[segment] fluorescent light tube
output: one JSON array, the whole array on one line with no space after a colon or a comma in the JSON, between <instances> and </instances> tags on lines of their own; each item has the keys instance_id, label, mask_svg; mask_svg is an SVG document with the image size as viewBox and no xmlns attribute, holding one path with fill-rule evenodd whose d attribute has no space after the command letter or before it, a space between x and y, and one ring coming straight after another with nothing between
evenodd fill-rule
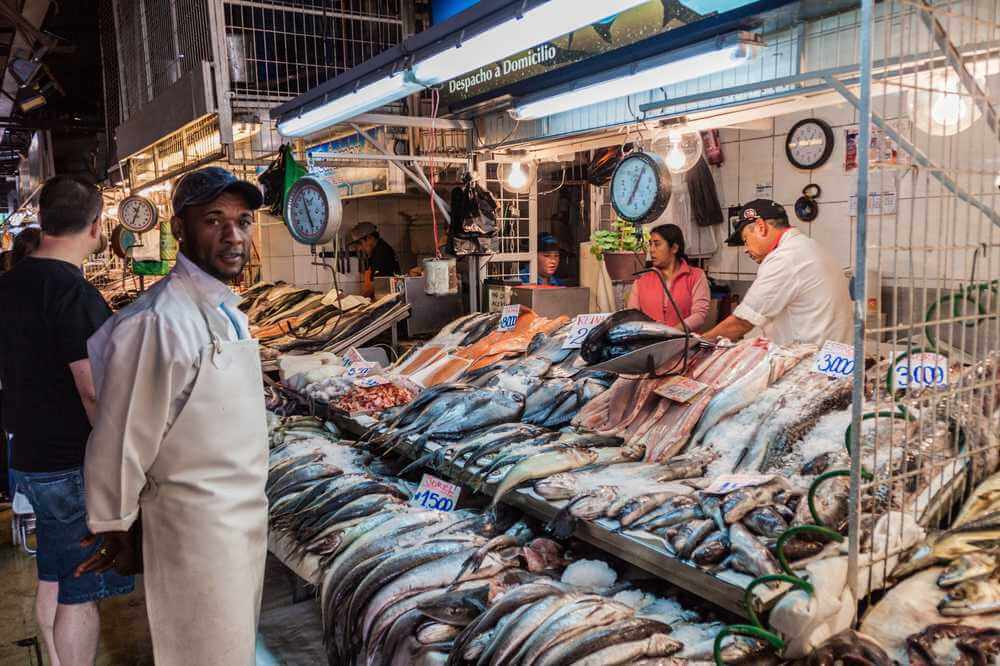
<instances>
[{"instance_id":1,"label":"fluorescent light tube","mask_svg":"<svg viewBox=\"0 0 1000 666\"><path fill-rule=\"evenodd\" d=\"M579 81L568 87L529 97L510 110L510 115L519 120L534 119L621 97L728 70L744 64L756 57L761 44L744 36L729 40L704 42L689 48L650 58L612 72Z\"/></svg>"},{"instance_id":2,"label":"fluorescent light tube","mask_svg":"<svg viewBox=\"0 0 1000 666\"><path fill-rule=\"evenodd\" d=\"M299 137L306 136L352 118L357 115L393 102L422 89L421 85L411 82L405 74L401 73L375 81L360 88L354 92L346 94L299 115L280 122L277 128L282 136Z\"/></svg>"},{"instance_id":3,"label":"fluorescent light tube","mask_svg":"<svg viewBox=\"0 0 1000 666\"><path fill-rule=\"evenodd\" d=\"M460 45L429 57L413 66L412 73L415 80L425 85L435 85L592 24L641 4L648 0L549 0L529 10L519 17L513 17L495 26L464 40Z\"/></svg>"}]
</instances>

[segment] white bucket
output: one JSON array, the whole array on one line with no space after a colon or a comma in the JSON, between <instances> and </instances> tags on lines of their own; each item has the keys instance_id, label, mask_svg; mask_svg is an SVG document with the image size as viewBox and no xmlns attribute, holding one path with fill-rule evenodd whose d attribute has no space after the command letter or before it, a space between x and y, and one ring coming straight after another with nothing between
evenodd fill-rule
<instances>
[{"instance_id":1,"label":"white bucket","mask_svg":"<svg viewBox=\"0 0 1000 666\"><path fill-rule=\"evenodd\" d=\"M458 293L458 277L455 258L429 258L424 260L425 292L429 295L446 295Z\"/></svg>"}]
</instances>

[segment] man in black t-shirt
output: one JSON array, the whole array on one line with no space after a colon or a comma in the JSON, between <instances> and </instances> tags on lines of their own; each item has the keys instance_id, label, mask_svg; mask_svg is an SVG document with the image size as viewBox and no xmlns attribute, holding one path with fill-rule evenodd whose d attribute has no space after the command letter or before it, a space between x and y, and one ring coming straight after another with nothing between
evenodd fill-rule
<instances>
[{"instance_id":1,"label":"man in black t-shirt","mask_svg":"<svg viewBox=\"0 0 1000 666\"><path fill-rule=\"evenodd\" d=\"M85 280L79 265L100 246L101 193L91 184L69 176L50 179L39 193L39 215L43 234L38 249L0 277L0 381L3 387L3 423L11 434L12 474L16 488L30 500L36 516L38 585L36 613L43 638L53 663L94 663L100 622L95 600L133 590L133 579L110 573L74 577L75 568L100 546L82 547L81 540L89 534L84 503L82 466L96 401L87 350L86 341L112 313L97 290Z\"/></svg>"},{"instance_id":2,"label":"man in black t-shirt","mask_svg":"<svg viewBox=\"0 0 1000 666\"><path fill-rule=\"evenodd\" d=\"M381 238L375 225L368 222L363 222L354 226L350 231L351 241L348 246L355 247L367 256L369 267L365 274L362 289L362 295L368 298L374 298L373 277L386 277L400 274L400 266L395 252L391 246Z\"/></svg>"}]
</instances>

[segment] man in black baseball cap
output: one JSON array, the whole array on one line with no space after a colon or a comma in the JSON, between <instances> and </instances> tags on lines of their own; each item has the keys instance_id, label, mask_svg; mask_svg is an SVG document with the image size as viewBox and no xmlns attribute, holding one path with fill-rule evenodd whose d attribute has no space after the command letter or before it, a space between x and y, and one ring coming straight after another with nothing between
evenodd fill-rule
<instances>
[{"instance_id":1,"label":"man in black baseball cap","mask_svg":"<svg viewBox=\"0 0 1000 666\"><path fill-rule=\"evenodd\" d=\"M76 571L131 570L136 560L135 540L141 538L145 596L156 664L254 664L256 630L267 549L267 432L258 345L239 306L240 298L225 284L240 274L250 255L254 211L263 200L256 187L215 166L189 173L175 186L171 227L181 246L170 274L105 323L87 342L97 390L97 412L84 461L87 524L94 535L84 545L102 544ZM198 619L192 623L192 609L197 609Z\"/></svg>"},{"instance_id":2,"label":"man in black baseball cap","mask_svg":"<svg viewBox=\"0 0 1000 666\"><path fill-rule=\"evenodd\" d=\"M173 214L171 228L180 245L180 251L191 261L208 274L224 282L230 281L240 274L249 259L252 237L253 211L261 206L263 198L259 189L249 182L237 179L232 173L220 167L206 167L183 176L177 184L172 198Z\"/></svg>"},{"instance_id":3,"label":"man in black baseball cap","mask_svg":"<svg viewBox=\"0 0 1000 666\"><path fill-rule=\"evenodd\" d=\"M747 255L760 266L753 284L732 314L703 335L709 339L723 337L737 341L756 327L766 336L778 344L788 344L797 341L821 345L828 340L846 343L850 340L853 318L847 280L843 269L833 257L813 239L790 225L783 205L767 199L756 199L743 206L727 243L744 247Z\"/></svg>"}]
</instances>

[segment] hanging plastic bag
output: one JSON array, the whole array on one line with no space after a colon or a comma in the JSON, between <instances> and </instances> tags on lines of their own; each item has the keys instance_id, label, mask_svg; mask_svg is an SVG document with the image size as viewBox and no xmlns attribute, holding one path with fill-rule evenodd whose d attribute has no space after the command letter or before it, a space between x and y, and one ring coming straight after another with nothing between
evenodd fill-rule
<instances>
[{"instance_id":1,"label":"hanging plastic bag","mask_svg":"<svg viewBox=\"0 0 1000 666\"><path fill-rule=\"evenodd\" d=\"M263 205L268 209L271 214L281 218L288 192L294 182L308 173L307 169L295 160L290 145L285 143L279 150L279 155L257 179L261 185L264 197Z\"/></svg>"}]
</instances>

